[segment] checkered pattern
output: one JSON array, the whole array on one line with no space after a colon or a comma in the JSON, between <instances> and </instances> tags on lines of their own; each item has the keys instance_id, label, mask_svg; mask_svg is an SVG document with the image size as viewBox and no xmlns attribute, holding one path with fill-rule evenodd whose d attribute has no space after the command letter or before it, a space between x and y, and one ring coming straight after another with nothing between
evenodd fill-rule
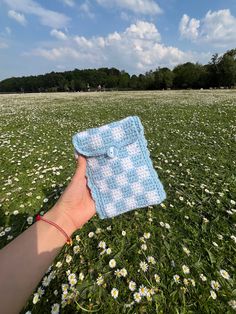
<instances>
[{"instance_id":1,"label":"checkered pattern","mask_svg":"<svg viewBox=\"0 0 236 314\"><path fill-rule=\"evenodd\" d=\"M144 136L144 130L140 120L137 116L131 116L124 119L78 133L73 136L73 144L76 152L87 156L87 174L89 186L96 205L96 211L101 219L113 217L131 210L161 203L166 197L165 191L156 171L153 166L147 146L147 142Z\"/></svg>"}]
</instances>

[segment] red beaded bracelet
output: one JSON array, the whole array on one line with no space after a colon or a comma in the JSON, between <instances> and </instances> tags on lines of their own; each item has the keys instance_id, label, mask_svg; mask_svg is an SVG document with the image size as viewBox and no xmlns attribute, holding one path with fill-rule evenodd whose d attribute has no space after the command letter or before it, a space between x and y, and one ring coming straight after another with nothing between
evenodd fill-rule
<instances>
[{"instance_id":1,"label":"red beaded bracelet","mask_svg":"<svg viewBox=\"0 0 236 314\"><path fill-rule=\"evenodd\" d=\"M38 214L36 217L36 221L42 220L49 223L50 224L54 226L60 231L64 234L67 239L66 243L69 245L72 245L73 241L72 243L72 240L62 228L53 222L48 220L44 218Z\"/></svg>"}]
</instances>

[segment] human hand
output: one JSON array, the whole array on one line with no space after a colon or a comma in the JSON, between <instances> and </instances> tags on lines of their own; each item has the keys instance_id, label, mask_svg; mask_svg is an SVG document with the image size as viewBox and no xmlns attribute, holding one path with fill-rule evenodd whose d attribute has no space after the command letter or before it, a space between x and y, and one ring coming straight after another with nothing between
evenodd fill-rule
<instances>
[{"instance_id":1,"label":"human hand","mask_svg":"<svg viewBox=\"0 0 236 314\"><path fill-rule=\"evenodd\" d=\"M90 218L96 214L95 203L91 195L90 189L87 185L86 168L86 158L80 154L76 161L77 165L75 173L70 182L57 202L54 206L52 210L60 213L60 214L68 217L74 225L74 231L82 227Z\"/></svg>"}]
</instances>

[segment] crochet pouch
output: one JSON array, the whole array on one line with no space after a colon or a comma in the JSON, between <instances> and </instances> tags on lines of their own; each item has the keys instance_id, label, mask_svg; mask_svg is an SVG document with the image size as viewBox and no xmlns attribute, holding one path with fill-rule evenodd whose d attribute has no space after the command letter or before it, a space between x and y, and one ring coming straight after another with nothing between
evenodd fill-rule
<instances>
[{"instance_id":1,"label":"crochet pouch","mask_svg":"<svg viewBox=\"0 0 236 314\"><path fill-rule=\"evenodd\" d=\"M129 116L121 120L117 121L98 127L88 129L74 135L72 139L73 144L76 154L80 154L86 157L87 161L86 174L88 187L95 202L96 210L99 218L103 219L113 217L131 210L161 203L167 196L158 175L153 166L144 133L144 128L138 116Z\"/></svg>"}]
</instances>

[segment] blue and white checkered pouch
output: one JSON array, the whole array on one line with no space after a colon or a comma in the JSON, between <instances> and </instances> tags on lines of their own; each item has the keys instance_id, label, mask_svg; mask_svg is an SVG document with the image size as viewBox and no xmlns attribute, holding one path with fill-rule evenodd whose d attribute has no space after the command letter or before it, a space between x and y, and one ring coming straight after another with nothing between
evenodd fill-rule
<instances>
[{"instance_id":1,"label":"blue and white checkered pouch","mask_svg":"<svg viewBox=\"0 0 236 314\"><path fill-rule=\"evenodd\" d=\"M86 174L87 178L87 183L91 191L92 196L95 202L96 211L101 219L110 218L116 216L134 209L142 208L150 205L159 204L167 197L158 175L153 166L149 151L147 147L147 140L145 139L143 126L138 116L129 116L121 120L117 121L98 127L88 129L78 133L73 136L72 140L76 154L80 154L85 156L87 160Z\"/></svg>"}]
</instances>

